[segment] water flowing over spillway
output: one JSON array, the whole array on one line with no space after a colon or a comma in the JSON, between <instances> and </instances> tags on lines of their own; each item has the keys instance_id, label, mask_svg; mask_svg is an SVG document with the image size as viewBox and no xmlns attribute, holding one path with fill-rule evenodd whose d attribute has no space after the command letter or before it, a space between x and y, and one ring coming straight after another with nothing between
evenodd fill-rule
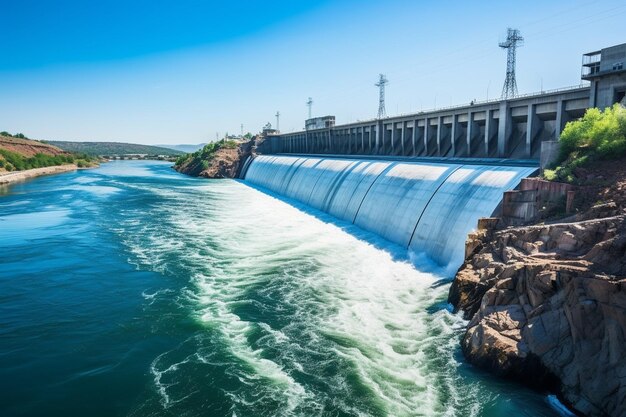
<instances>
[{"instance_id":1,"label":"water flowing over spillway","mask_svg":"<svg viewBox=\"0 0 626 417\"><path fill-rule=\"evenodd\" d=\"M501 201L503 192L516 187L521 179L533 173L537 168L510 166L469 165L419 162L400 162L352 159L262 155L255 158L250 165L245 176L246 181L330 214L337 218L354 224L365 230L375 233L394 243L407 247L417 253L424 253L441 264L461 265L465 237L475 226L478 218L491 215Z\"/></svg>"},{"instance_id":2,"label":"water flowing over spillway","mask_svg":"<svg viewBox=\"0 0 626 417\"><path fill-rule=\"evenodd\" d=\"M101 168L42 178L10 187L0 199L0 382L2 389L0 417L124 416L135 417L187 416L214 417L495 417L508 416L557 417L543 395L478 371L464 362L458 344L465 322L447 308L448 279L427 258L408 261L406 250L354 225L340 225L331 215L303 210L238 181L189 178L172 170L167 162L121 161L104 164ZM358 212L355 201L367 191L366 182L354 189L355 198L340 192L326 199L335 212ZM358 169L377 171L378 162Z\"/></svg>"}]
</instances>

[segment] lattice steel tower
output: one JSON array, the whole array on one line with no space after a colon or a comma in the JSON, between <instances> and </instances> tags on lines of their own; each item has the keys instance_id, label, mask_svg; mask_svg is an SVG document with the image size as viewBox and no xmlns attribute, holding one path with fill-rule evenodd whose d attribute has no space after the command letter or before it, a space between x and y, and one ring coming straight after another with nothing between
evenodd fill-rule
<instances>
[{"instance_id":1,"label":"lattice steel tower","mask_svg":"<svg viewBox=\"0 0 626 417\"><path fill-rule=\"evenodd\" d=\"M385 86L388 82L384 74L379 74L379 81L374 85L379 87L379 101L378 118L381 119L386 117L385 102Z\"/></svg>"},{"instance_id":2,"label":"lattice steel tower","mask_svg":"<svg viewBox=\"0 0 626 417\"><path fill-rule=\"evenodd\" d=\"M311 97L309 97L306 103L306 104L308 108L308 119L311 119L312 117L312 109L313 101Z\"/></svg>"},{"instance_id":3,"label":"lattice steel tower","mask_svg":"<svg viewBox=\"0 0 626 417\"><path fill-rule=\"evenodd\" d=\"M276 129L277 131L281 130L279 128L280 112L278 110L275 116L276 118Z\"/></svg>"},{"instance_id":4,"label":"lattice steel tower","mask_svg":"<svg viewBox=\"0 0 626 417\"><path fill-rule=\"evenodd\" d=\"M507 35L507 41L499 43L500 48L507 49L507 68L505 81L502 92L501 98L506 99L516 97L518 93L516 81L515 69L516 65L516 48L523 45L523 38L519 30L510 28L508 28Z\"/></svg>"}]
</instances>

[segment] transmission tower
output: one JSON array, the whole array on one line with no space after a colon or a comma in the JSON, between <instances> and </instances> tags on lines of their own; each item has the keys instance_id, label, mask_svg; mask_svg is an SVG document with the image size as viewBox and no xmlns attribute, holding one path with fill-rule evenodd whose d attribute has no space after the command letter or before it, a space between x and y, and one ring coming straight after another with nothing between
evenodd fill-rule
<instances>
[{"instance_id":1,"label":"transmission tower","mask_svg":"<svg viewBox=\"0 0 626 417\"><path fill-rule=\"evenodd\" d=\"M312 107L313 101L311 97L309 97L306 103L306 104L308 108L308 118L311 119L312 117Z\"/></svg>"},{"instance_id":2,"label":"transmission tower","mask_svg":"<svg viewBox=\"0 0 626 417\"><path fill-rule=\"evenodd\" d=\"M378 118L381 119L386 117L385 104L385 86L388 82L384 74L379 74L379 81L374 85L379 87L379 101Z\"/></svg>"},{"instance_id":3,"label":"transmission tower","mask_svg":"<svg viewBox=\"0 0 626 417\"><path fill-rule=\"evenodd\" d=\"M275 116L276 116L276 130L279 131L279 123L280 113L278 110Z\"/></svg>"},{"instance_id":4,"label":"transmission tower","mask_svg":"<svg viewBox=\"0 0 626 417\"><path fill-rule=\"evenodd\" d=\"M515 97L518 93L515 74L516 60L516 48L523 45L523 38L519 30L510 28L508 28L507 35L507 41L499 43L500 48L507 49L507 68L505 81L502 92L501 98L506 99Z\"/></svg>"}]
</instances>

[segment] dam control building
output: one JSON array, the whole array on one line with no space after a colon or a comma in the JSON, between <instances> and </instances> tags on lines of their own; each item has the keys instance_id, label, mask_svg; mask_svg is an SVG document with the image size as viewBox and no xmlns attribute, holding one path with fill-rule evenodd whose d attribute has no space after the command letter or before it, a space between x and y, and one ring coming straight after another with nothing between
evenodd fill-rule
<instances>
[{"instance_id":1,"label":"dam control building","mask_svg":"<svg viewBox=\"0 0 626 417\"><path fill-rule=\"evenodd\" d=\"M626 104L626 43L583 54L581 77L581 85L536 93L519 95L512 98L487 100L468 104L340 125L335 125L333 116L307 120L305 131L281 134L269 134L258 149L260 153L324 154L454 158L485 158L526 159L539 161L543 148L550 149L557 140L567 121L581 117L589 107L605 108L619 102Z\"/></svg>"}]
</instances>

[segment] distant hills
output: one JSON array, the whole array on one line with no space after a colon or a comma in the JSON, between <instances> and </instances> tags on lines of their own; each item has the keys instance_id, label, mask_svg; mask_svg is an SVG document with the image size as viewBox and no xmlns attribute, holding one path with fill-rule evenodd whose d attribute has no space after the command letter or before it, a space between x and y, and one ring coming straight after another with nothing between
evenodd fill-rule
<instances>
[{"instance_id":1,"label":"distant hills","mask_svg":"<svg viewBox=\"0 0 626 417\"><path fill-rule=\"evenodd\" d=\"M156 146L177 150L186 153L192 153L203 148L207 143L203 143L199 144L190 144L168 145L158 145Z\"/></svg>"},{"instance_id":2,"label":"distant hills","mask_svg":"<svg viewBox=\"0 0 626 417\"><path fill-rule=\"evenodd\" d=\"M84 142L62 141L47 141L45 142L62 149L71 152L82 154L97 156L117 156L133 154L146 155L159 155L176 156L184 154L184 151L158 146L136 144L116 142Z\"/></svg>"}]
</instances>

